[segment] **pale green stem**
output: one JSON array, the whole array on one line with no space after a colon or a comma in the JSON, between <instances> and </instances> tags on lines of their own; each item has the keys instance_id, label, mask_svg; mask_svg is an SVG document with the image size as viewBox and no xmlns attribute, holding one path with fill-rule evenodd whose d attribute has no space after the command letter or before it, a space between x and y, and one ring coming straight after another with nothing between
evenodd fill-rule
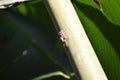
<instances>
[{"instance_id":1,"label":"pale green stem","mask_svg":"<svg viewBox=\"0 0 120 80\"><path fill-rule=\"evenodd\" d=\"M63 44L67 49L70 53L68 54L71 58L72 63L70 63L76 67L73 68L78 69L74 72L76 72L77 76L81 76L82 80L108 80L106 76L98 59L95 53L87 36L79 19L74 9L70 0L43 0L50 14L55 26L58 31L59 36L60 34L60 39L62 40Z\"/></svg>"},{"instance_id":2,"label":"pale green stem","mask_svg":"<svg viewBox=\"0 0 120 80\"><path fill-rule=\"evenodd\" d=\"M46 74L42 75L31 80L41 80L53 77L57 76L61 76L65 78L66 79L70 79L70 76L60 71L55 71L57 72L53 72ZM73 74L71 73L71 75L75 75Z\"/></svg>"}]
</instances>

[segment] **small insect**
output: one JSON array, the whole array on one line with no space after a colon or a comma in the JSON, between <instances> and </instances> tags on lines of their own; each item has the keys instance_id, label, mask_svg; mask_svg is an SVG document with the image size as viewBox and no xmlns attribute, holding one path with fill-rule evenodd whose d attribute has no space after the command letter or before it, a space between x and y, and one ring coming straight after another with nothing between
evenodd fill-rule
<instances>
[{"instance_id":1,"label":"small insect","mask_svg":"<svg viewBox=\"0 0 120 80\"><path fill-rule=\"evenodd\" d=\"M16 3L20 2L29 1L27 0L0 0L0 9L4 9L10 7Z\"/></svg>"},{"instance_id":2,"label":"small insect","mask_svg":"<svg viewBox=\"0 0 120 80\"><path fill-rule=\"evenodd\" d=\"M62 42L64 46L68 44L67 43L68 39L64 31L62 29L59 33L60 37L60 39Z\"/></svg>"}]
</instances>

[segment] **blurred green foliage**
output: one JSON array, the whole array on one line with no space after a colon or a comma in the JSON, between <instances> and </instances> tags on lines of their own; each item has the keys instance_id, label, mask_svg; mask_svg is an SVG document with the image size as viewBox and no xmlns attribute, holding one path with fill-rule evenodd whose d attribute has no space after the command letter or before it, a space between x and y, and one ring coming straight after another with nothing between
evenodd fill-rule
<instances>
[{"instance_id":1,"label":"blurred green foliage","mask_svg":"<svg viewBox=\"0 0 120 80\"><path fill-rule=\"evenodd\" d=\"M62 45L59 40L59 38L52 22L48 13L42 0L33 0L29 2L21 3L21 4L4 10L0 10L0 80L30 80L41 75L42 75L53 72L60 71L68 75L69 76L73 71L70 64ZM120 80L120 75L119 77L120 71L120 40L119 36L120 32L120 27L119 16L120 12L118 8L120 1L115 0L113 1L104 0L104 1L100 0L101 4L102 4L103 12L99 11L99 6L95 4L93 0L72 0L74 7L77 12L80 19L88 36L95 51L102 65L109 80ZM45 80L65 80L67 79L60 75L58 76L54 76ZM71 80L75 80L77 79L71 78Z\"/></svg>"},{"instance_id":2,"label":"blurred green foliage","mask_svg":"<svg viewBox=\"0 0 120 80\"><path fill-rule=\"evenodd\" d=\"M52 22L44 5L42 1L36 0L37 1L26 2L21 4L4 10L0 10L0 56L0 75L1 73L0 79L3 80L10 80L8 79L15 80L31 80L31 79L41 75L56 71L60 71L70 74L71 71L72 73L72 67L71 69L70 64L63 48L61 43L60 42L55 29ZM60 76L51 78L51 80L54 80L59 79L57 80L65 79L65 78L61 76L59 77Z\"/></svg>"}]
</instances>

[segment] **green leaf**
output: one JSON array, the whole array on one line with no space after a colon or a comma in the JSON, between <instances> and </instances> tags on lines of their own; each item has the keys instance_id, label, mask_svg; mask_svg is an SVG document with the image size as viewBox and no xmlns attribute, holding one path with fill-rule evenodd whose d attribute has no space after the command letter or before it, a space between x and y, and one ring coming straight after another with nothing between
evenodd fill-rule
<instances>
[{"instance_id":1,"label":"green leaf","mask_svg":"<svg viewBox=\"0 0 120 80\"><path fill-rule=\"evenodd\" d=\"M119 10L120 6L119 8L120 2L119 0L110 0L112 1L108 0L75 0L82 3L83 3L92 7L97 8L95 5L96 5L95 2L95 1L99 1L101 5L103 12L103 13L107 18L107 19L116 25L120 25L120 21L119 23L120 19L120 17L118 17L120 13L120 8ZM99 6L98 5L98 7L99 7Z\"/></svg>"},{"instance_id":2,"label":"green leaf","mask_svg":"<svg viewBox=\"0 0 120 80\"><path fill-rule=\"evenodd\" d=\"M100 0L100 1L102 5L104 15L112 22L116 25L119 25L120 27L120 16L119 18L120 12L120 0Z\"/></svg>"},{"instance_id":3,"label":"green leaf","mask_svg":"<svg viewBox=\"0 0 120 80\"><path fill-rule=\"evenodd\" d=\"M101 12L101 11L96 8L95 8L92 6L87 4L87 1L86 4L82 2L78 1L75 1L74 4L74 6L78 14L86 32L93 46L98 57L109 80L120 80L120 75L119 77L120 71L120 62L119 58L120 54L119 49L120 49L119 45L120 43L120 39L118 35L119 33L120 35L120 31L119 27L108 21L108 20Z\"/></svg>"}]
</instances>

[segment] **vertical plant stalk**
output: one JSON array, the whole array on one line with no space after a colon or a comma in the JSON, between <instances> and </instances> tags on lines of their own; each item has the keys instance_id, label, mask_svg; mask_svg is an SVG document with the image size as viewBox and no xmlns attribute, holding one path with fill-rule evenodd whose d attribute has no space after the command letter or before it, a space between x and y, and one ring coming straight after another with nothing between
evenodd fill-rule
<instances>
[{"instance_id":1,"label":"vertical plant stalk","mask_svg":"<svg viewBox=\"0 0 120 80\"><path fill-rule=\"evenodd\" d=\"M60 34L60 39L62 40L63 44L67 49L69 51L68 55L69 55L72 61L71 62L73 63L70 63L76 67L73 68L77 69L75 71L77 75L77 76L82 78L82 80L108 80L105 74L97 57L86 34L80 21L74 9L70 0L43 0L47 8L55 26L58 31L59 36Z\"/></svg>"}]
</instances>

